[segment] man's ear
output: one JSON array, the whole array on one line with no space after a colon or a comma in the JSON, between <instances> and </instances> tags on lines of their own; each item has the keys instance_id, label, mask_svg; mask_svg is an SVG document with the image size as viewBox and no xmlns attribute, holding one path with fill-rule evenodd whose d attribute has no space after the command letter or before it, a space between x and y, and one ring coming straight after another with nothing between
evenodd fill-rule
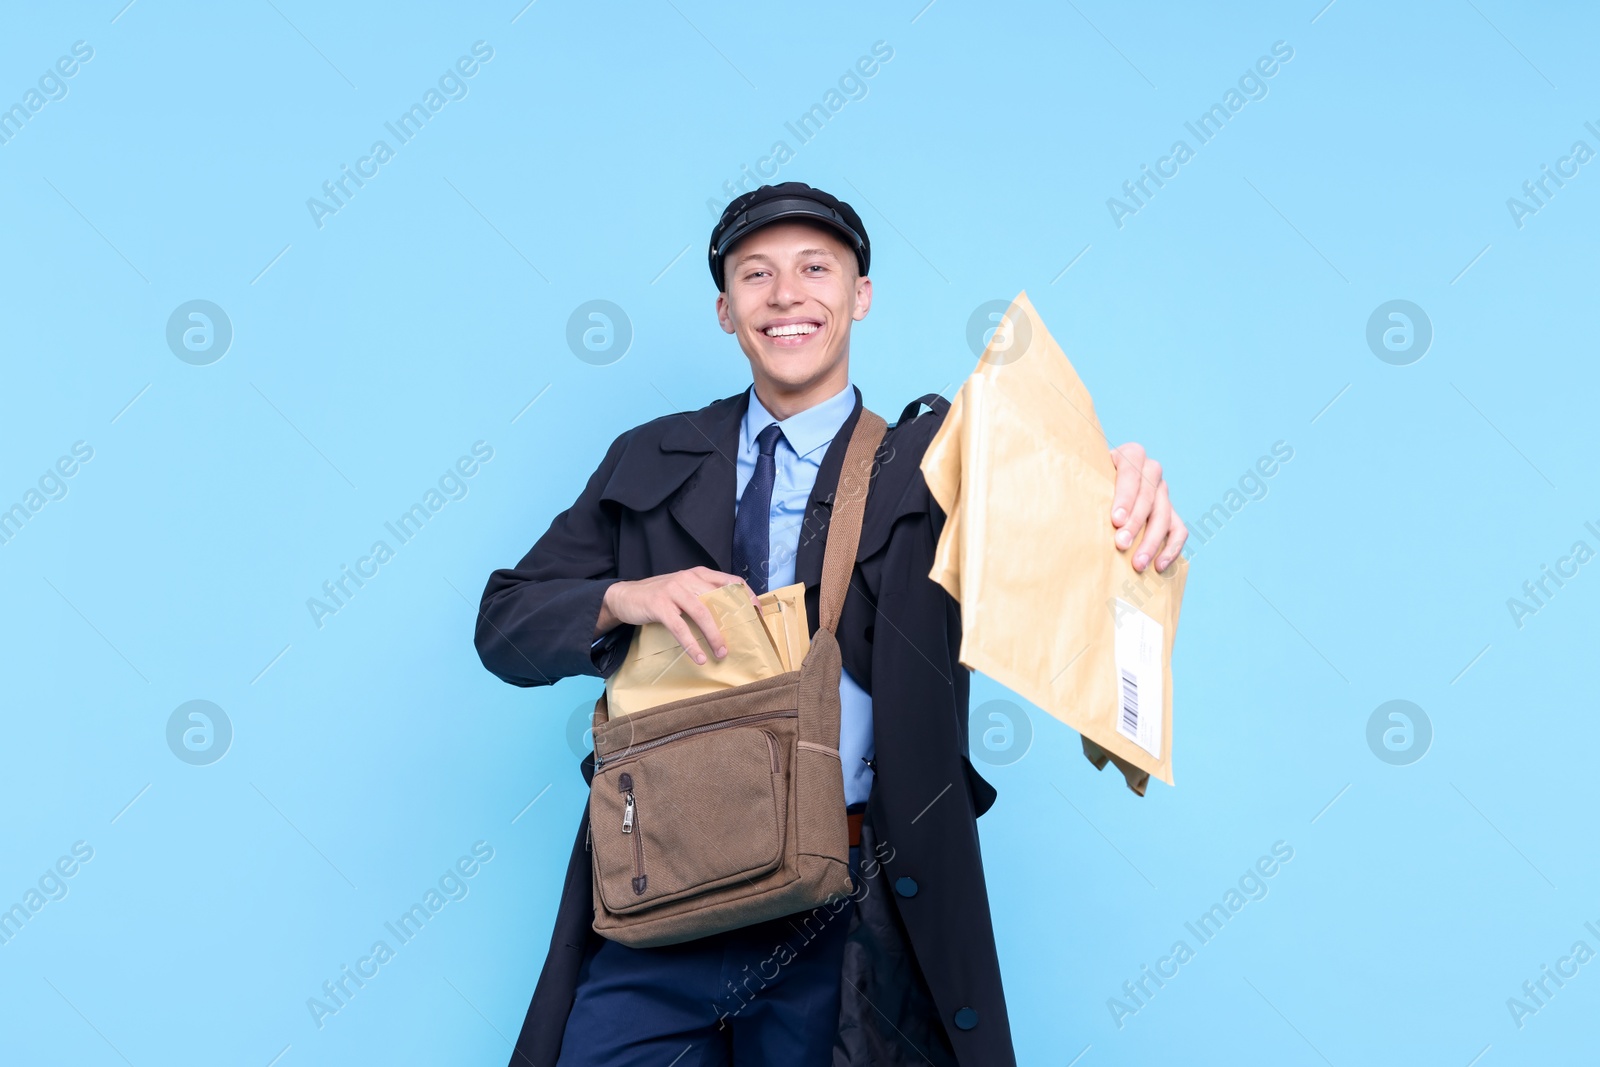
<instances>
[{"instance_id":1,"label":"man's ear","mask_svg":"<svg viewBox=\"0 0 1600 1067\"><path fill-rule=\"evenodd\" d=\"M861 277L857 279L855 294L855 302L856 306L852 317L854 321L860 321L864 319L870 309L872 297L872 284L869 277Z\"/></svg>"},{"instance_id":2,"label":"man's ear","mask_svg":"<svg viewBox=\"0 0 1600 1067\"><path fill-rule=\"evenodd\" d=\"M735 328L729 312L726 292L719 294L716 301L716 309L718 321L724 332L731 335L735 333Z\"/></svg>"}]
</instances>

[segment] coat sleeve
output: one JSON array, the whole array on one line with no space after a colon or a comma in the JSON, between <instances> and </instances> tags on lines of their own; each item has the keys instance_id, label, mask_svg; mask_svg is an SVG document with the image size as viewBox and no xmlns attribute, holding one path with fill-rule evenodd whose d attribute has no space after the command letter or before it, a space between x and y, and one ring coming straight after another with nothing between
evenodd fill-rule
<instances>
[{"instance_id":1,"label":"coat sleeve","mask_svg":"<svg viewBox=\"0 0 1600 1067\"><path fill-rule=\"evenodd\" d=\"M576 502L556 518L515 568L495 570L489 578L481 600L475 628L475 646L485 668L506 682L523 687L547 685L573 675L603 676L616 668L634 628L620 625L596 642L594 629L606 591L617 579L617 513L602 504L602 495L627 445L627 433L616 439Z\"/></svg>"}]
</instances>

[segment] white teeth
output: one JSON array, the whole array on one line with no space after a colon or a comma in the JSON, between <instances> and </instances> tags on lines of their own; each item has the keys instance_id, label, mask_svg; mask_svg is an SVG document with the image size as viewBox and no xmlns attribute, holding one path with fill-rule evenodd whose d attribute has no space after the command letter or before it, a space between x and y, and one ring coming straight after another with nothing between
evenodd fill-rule
<instances>
[{"instance_id":1,"label":"white teeth","mask_svg":"<svg viewBox=\"0 0 1600 1067\"><path fill-rule=\"evenodd\" d=\"M818 325L811 323L799 323L766 328L764 332L768 337L779 337L805 335L816 332Z\"/></svg>"}]
</instances>

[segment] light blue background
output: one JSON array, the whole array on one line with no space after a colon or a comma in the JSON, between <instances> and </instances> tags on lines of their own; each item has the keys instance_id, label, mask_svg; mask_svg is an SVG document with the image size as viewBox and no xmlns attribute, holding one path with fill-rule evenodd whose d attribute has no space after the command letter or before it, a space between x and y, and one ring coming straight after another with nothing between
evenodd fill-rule
<instances>
[{"instance_id":1,"label":"light blue background","mask_svg":"<svg viewBox=\"0 0 1600 1067\"><path fill-rule=\"evenodd\" d=\"M1088 384L1112 439L1142 441L1165 465L1178 511L1195 520L1281 439L1295 455L1194 557L1176 656L1176 784L1139 798L1085 761L1070 730L1030 708L1031 750L1003 767L980 762L1001 796L980 824L998 944L1021 1063L1571 1063L1594 1045L1600 962L1591 962L1519 1030L1505 1002L1600 922L1600 865L1593 846L1596 562L1518 629L1505 602L1600 523L1593 435L1596 162L1518 229L1505 202L1600 122L1590 10L1492 1L1225 5L737 4L701 0L414 5L104 3L8 7L0 40L0 105L16 101L78 39L95 55L0 151L0 292L5 368L0 405L0 506L10 507L79 439L95 456L0 552L5 753L0 906L17 900L79 839L95 854L0 952L0 1061L21 1064L503 1064L544 955L583 790L567 728L596 681L517 691L483 671L470 644L475 606L489 570L516 562L627 426L735 392L749 378L736 344L716 328L702 250L723 186L782 139L798 151L782 172L853 201L873 235L876 305L855 333L853 375L880 413L959 382L975 362L964 336L972 309L1025 287ZM1121 230L1105 203L1281 39L1295 58ZM321 230L305 204L480 39L495 58ZM1295 858L1120 1031L1106 1005L1280 839ZM305 1006L479 840L495 858L321 1030ZM495 457L320 630L305 605L480 439ZM191 699L214 700L233 722L232 750L208 767L181 763L164 740L168 716ZM1366 347L1367 316L1390 298L1424 307L1436 336L1419 363L1392 367ZM236 334L224 359L194 367L166 347L167 316L192 298L223 306ZM1417 702L1436 733L1421 761L1392 767L1367 748L1367 717L1390 698ZM635 335L624 359L598 367L568 350L567 316L596 297L624 307ZM809 145L784 130L879 40L895 54ZM1007 694L979 677L973 707Z\"/></svg>"}]
</instances>

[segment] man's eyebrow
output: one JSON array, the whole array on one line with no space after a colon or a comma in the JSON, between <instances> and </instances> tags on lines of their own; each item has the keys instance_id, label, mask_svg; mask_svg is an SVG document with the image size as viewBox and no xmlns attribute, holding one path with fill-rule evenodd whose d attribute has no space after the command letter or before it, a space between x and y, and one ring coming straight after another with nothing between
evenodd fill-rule
<instances>
[{"instance_id":1,"label":"man's eyebrow","mask_svg":"<svg viewBox=\"0 0 1600 1067\"><path fill-rule=\"evenodd\" d=\"M761 261L772 262L772 257L763 252L753 251L738 255L734 261L736 267L752 261ZM802 249L796 253L796 257L823 255L838 261L839 257L831 250L819 247Z\"/></svg>"}]
</instances>

